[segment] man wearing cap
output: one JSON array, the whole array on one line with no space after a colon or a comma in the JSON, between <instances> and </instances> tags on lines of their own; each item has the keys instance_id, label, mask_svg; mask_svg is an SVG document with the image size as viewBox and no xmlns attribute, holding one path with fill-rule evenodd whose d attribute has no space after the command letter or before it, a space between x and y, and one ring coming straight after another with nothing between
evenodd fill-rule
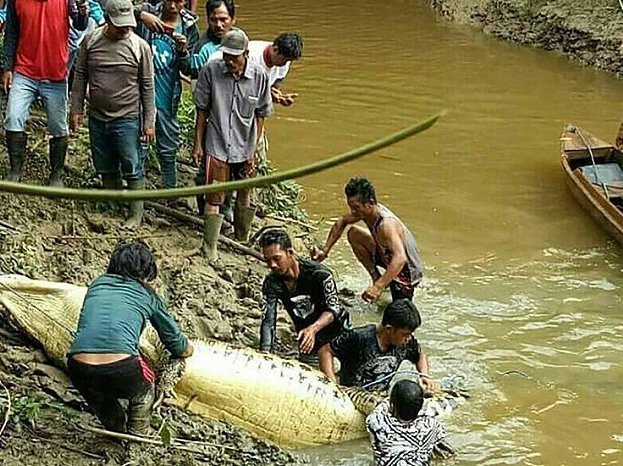
<instances>
[{"instance_id":1,"label":"man wearing cap","mask_svg":"<svg viewBox=\"0 0 623 466\"><path fill-rule=\"evenodd\" d=\"M205 183L209 184L246 178L252 175L255 168L254 153L259 135L261 135L265 119L272 111L272 102L267 75L261 67L248 59L248 38L242 30L234 29L224 35L219 48L224 58L208 62L200 72L194 96L197 110L196 129L193 155L195 163L205 164L206 171ZM216 246L223 219L219 211L225 196L224 192L206 195L204 242L202 248L205 256L211 260L216 259ZM255 212L249 205L249 190L239 190L234 213L234 229L237 240L246 241Z\"/></svg>"},{"instance_id":2,"label":"man wearing cap","mask_svg":"<svg viewBox=\"0 0 623 466\"><path fill-rule=\"evenodd\" d=\"M289 71L291 62L301 58L303 50L303 41L301 36L292 32L279 34L273 41L254 40L250 41L248 47L250 60L260 65L267 75L271 92L273 103L288 107L292 105L298 97L298 93L285 93L281 91L281 86ZM263 132L258 140L255 156L257 161L259 174L264 175L269 173L267 152L269 144L265 127ZM231 214L231 193L228 194L222 211L227 219ZM222 52L217 52L211 56L210 60L222 58Z\"/></svg>"},{"instance_id":3,"label":"man wearing cap","mask_svg":"<svg viewBox=\"0 0 623 466\"><path fill-rule=\"evenodd\" d=\"M145 142L151 142L154 137L155 111L154 94L154 77L152 55L149 45L132 31L136 24L131 0L109 0L106 6L106 25L87 34L81 46L73 84L70 123L72 130L83 125L84 100L88 83L89 89L89 134L93 162L105 189L120 189L122 176L130 190L141 190L144 186L144 167L140 154L141 120L142 116L142 137ZM139 228L143 215L143 201L131 201L130 206L130 217L124 225L129 228Z\"/></svg>"},{"instance_id":4,"label":"man wearing cap","mask_svg":"<svg viewBox=\"0 0 623 466\"><path fill-rule=\"evenodd\" d=\"M27 136L25 128L30 106L37 98L41 98L46 108L48 130L52 137L49 142L50 177L49 184L53 186L63 186L62 176L68 143L67 112L67 68L70 19L76 29L84 30L87 25L89 8L85 1L78 7L75 0L49 0L44 2L33 0L7 0L6 5L6 17L3 62L3 87L8 96L5 121L6 141L11 167L7 180L17 182L21 180L27 145Z\"/></svg>"}]
</instances>

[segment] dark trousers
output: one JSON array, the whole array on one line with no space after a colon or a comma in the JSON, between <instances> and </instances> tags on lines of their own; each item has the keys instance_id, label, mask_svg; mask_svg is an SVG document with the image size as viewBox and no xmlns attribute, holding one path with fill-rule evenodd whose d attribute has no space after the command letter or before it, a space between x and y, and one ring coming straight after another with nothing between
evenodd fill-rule
<instances>
[{"instance_id":1,"label":"dark trousers","mask_svg":"<svg viewBox=\"0 0 623 466\"><path fill-rule=\"evenodd\" d=\"M68 360L68 371L73 384L83 396L89 406L107 430L119 432L127 432L138 435L144 435L148 433L152 407L155 399L153 380L153 373L140 357L134 356L110 364L98 365L85 364L75 360L70 356ZM121 399L128 400L128 416L119 401Z\"/></svg>"}]
</instances>

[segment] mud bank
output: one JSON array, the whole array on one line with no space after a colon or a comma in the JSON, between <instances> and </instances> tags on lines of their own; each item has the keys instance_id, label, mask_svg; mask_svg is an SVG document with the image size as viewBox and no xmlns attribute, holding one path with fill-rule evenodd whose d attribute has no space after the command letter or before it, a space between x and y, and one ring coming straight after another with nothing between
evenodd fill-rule
<instances>
[{"instance_id":1,"label":"mud bank","mask_svg":"<svg viewBox=\"0 0 623 466\"><path fill-rule=\"evenodd\" d=\"M120 229L125 206L89 203L0 194L0 273L16 273L35 278L86 285L105 270L109 256L117 242L124 239L141 238L151 247L157 258L160 273L153 286L165 299L184 332L194 338L211 338L247 346L257 347L261 309L261 285L266 269L258 259L221 246L219 262L210 265L196 253L201 241L200 228L165 217L152 210L146 210L144 226L136 233ZM40 464L44 465L131 464L179 465L208 464L246 465L267 464L284 465L305 463L303 459L254 437L241 429L221 422L205 420L165 406L153 421L154 435L165 420L175 438L207 443L205 454L195 454L162 447L139 444L125 444L82 430L81 426L101 427L63 372L54 367L38 346L21 335L0 313L0 427L5 419L10 399L11 407L5 430L0 431L0 465ZM97 188L98 183L88 159L84 133L72 138L68 162L75 168L65 181L71 187ZM33 127L24 179L28 183L44 184L48 175L46 138ZM278 325L279 350L284 357L295 344L289 324L282 315ZM4 151L4 142L0 140L0 178L8 173L8 157ZM258 218L253 226L256 231L267 225L282 225L280 221ZM183 173L183 183L190 184L194 173ZM156 185L158 177L152 170L148 184ZM43 126L35 119L34 126ZM288 227L293 234L302 234Z\"/></svg>"},{"instance_id":2,"label":"mud bank","mask_svg":"<svg viewBox=\"0 0 623 466\"><path fill-rule=\"evenodd\" d=\"M623 77L623 12L616 0L588 0L584 1L568 0L430 0L431 5L438 13L455 21L480 27L487 33L503 39L547 50L559 51L573 60L583 64L614 73L619 77Z\"/></svg>"}]
</instances>

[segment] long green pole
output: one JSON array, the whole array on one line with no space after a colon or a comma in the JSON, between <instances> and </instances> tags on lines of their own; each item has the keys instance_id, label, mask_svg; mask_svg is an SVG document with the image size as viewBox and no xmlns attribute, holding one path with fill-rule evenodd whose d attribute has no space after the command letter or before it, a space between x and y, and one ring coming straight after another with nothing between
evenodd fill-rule
<instances>
[{"instance_id":1,"label":"long green pole","mask_svg":"<svg viewBox=\"0 0 623 466\"><path fill-rule=\"evenodd\" d=\"M203 194L218 192L225 192L267 186L281 181L303 177L349 162L366 155L385 148L430 128L445 112L441 112L433 116L386 137L345 153L307 165L261 177L252 178L230 182L199 186L159 190L144 190L134 191L104 190L61 188L0 181L0 192L4 192L53 198L61 198L91 201L96 200L116 200L121 201L146 200L187 197Z\"/></svg>"}]
</instances>

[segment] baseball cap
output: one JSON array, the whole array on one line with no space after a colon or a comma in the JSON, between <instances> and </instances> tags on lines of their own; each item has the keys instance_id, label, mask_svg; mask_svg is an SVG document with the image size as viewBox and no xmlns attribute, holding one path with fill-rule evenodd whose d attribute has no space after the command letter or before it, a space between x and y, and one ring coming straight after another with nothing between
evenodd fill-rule
<instances>
[{"instance_id":1,"label":"baseball cap","mask_svg":"<svg viewBox=\"0 0 623 466\"><path fill-rule=\"evenodd\" d=\"M233 55L237 56L243 54L247 50L248 44L248 38L244 31L236 28L231 30L225 34L222 38L220 43L219 50L226 54Z\"/></svg>"},{"instance_id":2,"label":"baseball cap","mask_svg":"<svg viewBox=\"0 0 623 466\"><path fill-rule=\"evenodd\" d=\"M131 0L110 0L106 3L105 12L106 16L108 17L113 25L117 27L136 27L136 20L134 16L133 4L132 4Z\"/></svg>"}]
</instances>

